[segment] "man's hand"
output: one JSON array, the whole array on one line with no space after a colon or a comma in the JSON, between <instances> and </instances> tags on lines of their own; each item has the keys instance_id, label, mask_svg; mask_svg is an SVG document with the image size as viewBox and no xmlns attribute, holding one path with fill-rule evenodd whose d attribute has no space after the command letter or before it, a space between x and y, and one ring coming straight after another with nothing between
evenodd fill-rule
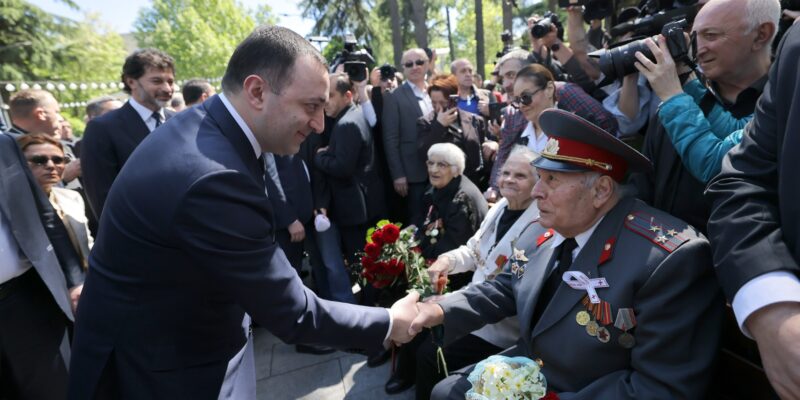
<instances>
[{"instance_id":1,"label":"man's hand","mask_svg":"<svg viewBox=\"0 0 800 400\"><path fill-rule=\"evenodd\" d=\"M290 239L291 242L295 243L303 241L305 237L305 232L303 224L298 220L293 221L287 228L291 238Z\"/></svg>"},{"instance_id":2,"label":"man's hand","mask_svg":"<svg viewBox=\"0 0 800 400\"><path fill-rule=\"evenodd\" d=\"M440 124L446 128L450 126L454 122L455 122L458 116L458 108L454 107L453 108L439 112L437 116L437 120Z\"/></svg>"},{"instance_id":3,"label":"man's hand","mask_svg":"<svg viewBox=\"0 0 800 400\"><path fill-rule=\"evenodd\" d=\"M496 156L497 151L499 150L499 146L498 142L490 140L486 140L482 145L482 151L483 157L485 161L492 161Z\"/></svg>"},{"instance_id":4,"label":"man's hand","mask_svg":"<svg viewBox=\"0 0 800 400\"><path fill-rule=\"evenodd\" d=\"M83 284L80 284L69 289L69 296L73 313L75 313L77 309L79 299L81 295L83 287Z\"/></svg>"},{"instance_id":5,"label":"man's hand","mask_svg":"<svg viewBox=\"0 0 800 400\"><path fill-rule=\"evenodd\" d=\"M478 103L478 109L480 114L488 118L490 115L489 102L487 101L480 100Z\"/></svg>"},{"instance_id":6,"label":"man's hand","mask_svg":"<svg viewBox=\"0 0 800 400\"><path fill-rule=\"evenodd\" d=\"M423 328L428 327L428 328L442 324L444 320L444 311L438 304L425 302L427 303L418 303L417 306L418 314L411 323L408 333L413 336L421 332Z\"/></svg>"},{"instance_id":7,"label":"man's hand","mask_svg":"<svg viewBox=\"0 0 800 400\"><path fill-rule=\"evenodd\" d=\"M393 181L394 188L397 193L402 197L406 197L408 193L408 183L406 177L401 177L403 178L398 178Z\"/></svg>"},{"instance_id":8,"label":"man's hand","mask_svg":"<svg viewBox=\"0 0 800 400\"><path fill-rule=\"evenodd\" d=\"M492 134L495 137L499 137L501 130L501 124L499 124L493 120L489 120L488 125L488 129Z\"/></svg>"},{"instance_id":9,"label":"man's hand","mask_svg":"<svg viewBox=\"0 0 800 400\"><path fill-rule=\"evenodd\" d=\"M490 187L484 192L484 196L488 203L496 203L499 197L498 194L496 190Z\"/></svg>"},{"instance_id":10,"label":"man's hand","mask_svg":"<svg viewBox=\"0 0 800 400\"><path fill-rule=\"evenodd\" d=\"M800 399L800 346L800 303L783 302L770 305L758 310L749 316L745 324L757 342L763 365L770 383L782 399Z\"/></svg>"},{"instance_id":11,"label":"man's hand","mask_svg":"<svg viewBox=\"0 0 800 400\"><path fill-rule=\"evenodd\" d=\"M62 175L62 180L65 182L70 182L77 178L81 176L81 166L80 159L76 159L71 161L65 166L64 171Z\"/></svg>"},{"instance_id":12,"label":"man's hand","mask_svg":"<svg viewBox=\"0 0 800 400\"><path fill-rule=\"evenodd\" d=\"M394 303L389 310L392 321L392 328L390 334L390 340L397 344L408 343L416 334L411 333L410 325L416 318L418 311L417 306L419 298L419 292L413 291L408 295Z\"/></svg>"},{"instance_id":13,"label":"man's hand","mask_svg":"<svg viewBox=\"0 0 800 400\"><path fill-rule=\"evenodd\" d=\"M657 63L654 63L640 52L636 52L635 56L638 61L634 64L638 71L646 77L650 84L654 92L663 102L670 98L683 92L674 60L668 51L663 51L660 49L668 49L664 35L658 35L658 45L650 38L646 39L645 43L652 53Z\"/></svg>"},{"instance_id":14,"label":"man's hand","mask_svg":"<svg viewBox=\"0 0 800 400\"><path fill-rule=\"evenodd\" d=\"M356 97L357 97L356 101L358 104L362 104L370 100L369 94L367 88L368 78L362 81L354 81L353 83L355 87L356 91ZM369 77L369 72L368 68L365 68L366 72L365 76Z\"/></svg>"}]
</instances>

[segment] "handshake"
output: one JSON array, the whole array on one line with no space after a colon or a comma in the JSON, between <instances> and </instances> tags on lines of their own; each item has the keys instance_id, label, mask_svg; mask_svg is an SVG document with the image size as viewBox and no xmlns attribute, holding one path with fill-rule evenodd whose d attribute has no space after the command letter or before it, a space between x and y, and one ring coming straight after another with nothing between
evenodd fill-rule
<instances>
[{"instance_id":1,"label":"handshake","mask_svg":"<svg viewBox=\"0 0 800 400\"><path fill-rule=\"evenodd\" d=\"M389 336L389 340L396 345L407 343L413 339L424 327L432 327L441 324L444 319L444 311L439 305L431 301L423 302L419 302L419 292L413 292L394 303L389 310L392 322L391 331Z\"/></svg>"}]
</instances>

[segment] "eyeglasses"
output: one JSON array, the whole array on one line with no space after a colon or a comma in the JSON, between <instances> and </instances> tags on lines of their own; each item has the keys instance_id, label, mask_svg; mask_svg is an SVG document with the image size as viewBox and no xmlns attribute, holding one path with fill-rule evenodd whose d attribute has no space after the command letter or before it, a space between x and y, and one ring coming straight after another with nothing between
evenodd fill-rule
<instances>
[{"instance_id":1,"label":"eyeglasses","mask_svg":"<svg viewBox=\"0 0 800 400\"><path fill-rule=\"evenodd\" d=\"M423 59L417 59L419 60L406 62L403 65L407 68L411 69L414 65L415 64L418 66L422 66L428 61Z\"/></svg>"},{"instance_id":2,"label":"eyeglasses","mask_svg":"<svg viewBox=\"0 0 800 400\"><path fill-rule=\"evenodd\" d=\"M47 165L48 161L52 161L54 165L63 165L68 161L66 157L58 156L54 156L50 157L43 155L35 155L30 158L26 161L38 166L43 166Z\"/></svg>"},{"instance_id":3,"label":"eyeglasses","mask_svg":"<svg viewBox=\"0 0 800 400\"><path fill-rule=\"evenodd\" d=\"M442 169L452 166L449 164L444 162L438 161L432 161L428 160L427 162L426 160L426 164L429 169L433 169L434 167L437 169Z\"/></svg>"},{"instance_id":4,"label":"eyeglasses","mask_svg":"<svg viewBox=\"0 0 800 400\"><path fill-rule=\"evenodd\" d=\"M521 105L527 106L531 105L533 101L533 97L539 92L543 90L543 88L541 88L531 93L524 93L520 96L514 97L511 104L514 108L520 108Z\"/></svg>"}]
</instances>

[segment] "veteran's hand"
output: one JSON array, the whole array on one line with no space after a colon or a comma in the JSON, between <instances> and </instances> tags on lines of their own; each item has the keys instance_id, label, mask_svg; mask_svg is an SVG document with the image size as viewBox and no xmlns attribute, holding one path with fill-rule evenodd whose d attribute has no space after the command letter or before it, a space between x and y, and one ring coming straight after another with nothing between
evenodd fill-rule
<instances>
[{"instance_id":1,"label":"veteran's hand","mask_svg":"<svg viewBox=\"0 0 800 400\"><path fill-rule=\"evenodd\" d=\"M446 283L447 277L449 272L452 268L452 259L447 256L439 256L435 262L428 267L427 271L430 277L430 281L437 288L437 292L441 292L439 288L443 288ZM444 284L439 282L440 278L444 280Z\"/></svg>"},{"instance_id":2,"label":"veteran's hand","mask_svg":"<svg viewBox=\"0 0 800 400\"><path fill-rule=\"evenodd\" d=\"M442 324L444 320L444 312L441 306L435 303L429 302L417 303L418 314L409 327L409 335L415 335L422 331L423 328L428 327L428 328Z\"/></svg>"},{"instance_id":3,"label":"veteran's hand","mask_svg":"<svg viewBox=\"0 0 800 400\"><path fill-rule=\"evenodd\" d=\"M415 319L418 312L417 303L419 299L419 292L413 291L403 298L394 303L389 310L392 321L392 327L389 338L393 342L397 344L407 343L412 340L415 335L411 333L410 325Z\"/></svg>"},{"instance_id":4,"label":"veteran's hand","mask_svg":"<svg viewBox=\"0 0 800 400\"><path fill-rule=\"evenodd\" d=\"M800 303L783 302L770 305L758 310L749 316L745 323L747 327L757 342L763 365L770 383L782 399L800 399L800 346Z\"/></svg>"}]
</instances>

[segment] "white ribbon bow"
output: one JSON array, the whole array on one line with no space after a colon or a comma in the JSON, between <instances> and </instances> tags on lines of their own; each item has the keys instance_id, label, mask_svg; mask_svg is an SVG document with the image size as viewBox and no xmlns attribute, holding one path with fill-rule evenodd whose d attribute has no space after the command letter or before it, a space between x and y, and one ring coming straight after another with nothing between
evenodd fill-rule
<instances>
[{"instance_id":1,"label":"white ribbon bow","mask_svg":"<svg viewBox=\"0 0 800 400\"><path fill-rule=\"evenodd\" d=\"M600 303L600 299L596 292L595 288L607 288L609 286L605 278L595 278L591 279L586 275L579 271L566 271L562 277L563 281L568 284L571 288L579 290L586 290L588 294L591 303L596 304Z\"/></svg>"}]
</instances>

